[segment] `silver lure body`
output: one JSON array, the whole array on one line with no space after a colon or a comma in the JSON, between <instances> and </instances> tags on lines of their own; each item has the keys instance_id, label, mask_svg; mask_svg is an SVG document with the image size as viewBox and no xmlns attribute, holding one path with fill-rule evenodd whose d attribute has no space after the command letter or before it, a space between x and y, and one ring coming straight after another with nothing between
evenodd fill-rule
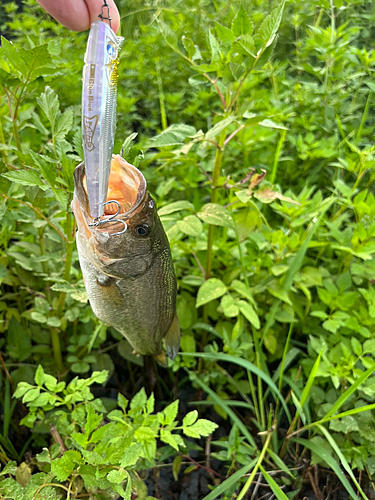
<instances>
[{"instance_id":1,"label":"silver lure body","mask_svg":"<svg viewBox=\"0 0 375 500\"><path fill-rule=\"evenodd\" d=\"M116 120L117 88L119 55L124 39L115 35L109 25L102 21L92 23L88 40L83 71L82 108L82 137L86 175L87 189L91 216L95 219L101 217L104 213L104 205L106 201L110 169L110 164L114 143Z\"/></svg>"}]
</instances>

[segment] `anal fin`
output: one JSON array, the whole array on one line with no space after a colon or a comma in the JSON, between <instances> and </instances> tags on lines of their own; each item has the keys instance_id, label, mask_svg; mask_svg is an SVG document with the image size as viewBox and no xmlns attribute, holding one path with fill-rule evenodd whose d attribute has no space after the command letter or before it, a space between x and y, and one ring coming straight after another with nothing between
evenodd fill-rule
<instances>
[{"instance_id":1,"label":"anal fin","mask_svg":"<svg viewBox=\"0 0 375 500\"><path fill-rule=\"evenodd\" d=\"M170 327L168 331L164 338L166 350L169 357L173 360L178 353L180 344L180 327L178 318L176 313Z\"/></svg>"}]
</instances>

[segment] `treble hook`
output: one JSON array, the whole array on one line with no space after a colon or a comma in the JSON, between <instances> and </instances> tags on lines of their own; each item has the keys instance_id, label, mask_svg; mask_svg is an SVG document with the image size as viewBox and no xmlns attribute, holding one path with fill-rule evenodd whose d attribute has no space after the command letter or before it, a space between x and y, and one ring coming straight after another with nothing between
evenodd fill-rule
<instances>
[{"instance_id":1,"label":"treble hook","mask_svg":"<svg viewBox=\"0 0 375 500\"><path fill-rule=\"evenodd\" d=\"M111 22L111 19L109 11L110 8L107 3L107 0L103 0L102 10L100 15L98 16L102 21L107 20L109 21L109 25L112 30ZM107 17L104 16L104 11L105 7L107 10Z\"/></svg>"},{"instance_id":2,"label":"treble hook","mask_svg":"<svg viewBox=\"0 0 375 500\"><path fill-rule=\"evenodd\" d=\"M125 233L127 229L127 225L126 225L125 221L124 221L120 219L116 219L116 216L120 213L121 209L121 207L120 203L116 200L110 200L103 203L104 206L111 203L115 203L117 205L118 209L116 213L107 219L100 219L100 217L95 217L94 222L89 224L90 227L96 227L112 222L116 222L121 223L124 225L124 229L122 231L111 234L110 236L120 235Z\"/></svg>"}]
</instances>

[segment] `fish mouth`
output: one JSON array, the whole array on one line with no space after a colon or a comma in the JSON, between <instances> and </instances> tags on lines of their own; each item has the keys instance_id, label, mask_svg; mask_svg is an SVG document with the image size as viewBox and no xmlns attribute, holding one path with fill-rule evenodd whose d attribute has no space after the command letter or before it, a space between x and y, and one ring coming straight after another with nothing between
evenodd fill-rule
<instances>
[{"instance_id":1,"label":"fish mouth","mask_svg":"<svg viewBox=\"0 0 375 500\"><path fill-rule=\"evenodd\" d=\"M119 155L112 155L111 165L105 209L104 214L100 219L102 221L100 225L91 226L95 222L94 218L90 215L85 168L84 162L77 166L74 172L75 189L78 201L87 226L89 226L92 232L103 232L114 233L123 227L123 223L117 223L111 220L116 214L116 220L127 221L140 209L147 191L147 184L145 179L141 172L135 167L127 162ZM116 203L107 203L115 200ZM108 224L104 224L107 219Z\"/></svg>"}]
</instances>

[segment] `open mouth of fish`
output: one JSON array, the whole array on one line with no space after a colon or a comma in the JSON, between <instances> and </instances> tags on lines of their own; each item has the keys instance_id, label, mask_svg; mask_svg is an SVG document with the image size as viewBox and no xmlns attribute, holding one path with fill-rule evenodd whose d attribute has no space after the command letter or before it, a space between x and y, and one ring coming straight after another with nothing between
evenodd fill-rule
<instances>
[{"instance_id":1,"label":"open mouth of fish","mask_svg":"<svg viewBox=\"0 0 375 500\"><path fill-rule=\"evenodd\" d=\"M78 166L75 170L74 175L76 195L86 224L92 231L111 234L124 230L124 224L119 220L126 222L136 213L142 209L142 204L147 192L147 186L145 178L137 168L126 162L120 155L113 155L112 157L106 202L104 210L104 214L100 219L100 223L90 215L85 168L83 163Z\"/></svg>"}]
</instances>

